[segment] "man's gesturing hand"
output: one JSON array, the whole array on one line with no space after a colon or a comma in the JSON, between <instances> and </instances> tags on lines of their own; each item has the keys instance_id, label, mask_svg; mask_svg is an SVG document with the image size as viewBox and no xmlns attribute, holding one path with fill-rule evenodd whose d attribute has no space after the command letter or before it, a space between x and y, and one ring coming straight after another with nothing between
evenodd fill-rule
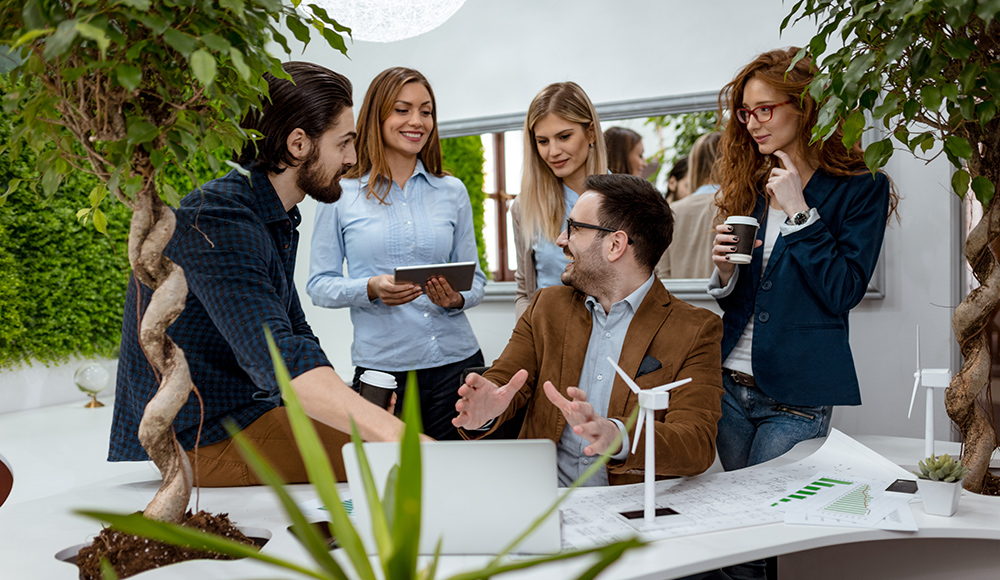
<instances>
[{"instance_id":1,"label":"man's gesturing hand","mask_svg":"<svg viewBox=\"0 0 1000 580\"><path fill-rule=\"evenodd\" d=\"M590 444L583 450L586 455L591 456L603 453L615 440L620 433L618 426L613 422L601 416L595 412L592 405L586 401L586 393L575 387L569 387L566 392L573 400L567 399L561 395L550 381L546 381L543 387L546 395L553 404L561 411L575 434L588 440ZM613 451L618 453L621 449L620 442Z\"/></svg>"},{"instance_id":2,"label":"man's gesturing hand","mask_svg":"<svg viewBox=\"0 0 1000 580\"><path fill-rule=\"evenodd\" d=\"M524 384L528 376L527 371L522 369L513 376L508 384L500 387L476 373L470 373L458 391L460 398L456 405L456 411L460 414L451 421L455 427L470 429L478 429L492 419L500 415L507 407L514 396Z\"/></svg>"}]
</instances>

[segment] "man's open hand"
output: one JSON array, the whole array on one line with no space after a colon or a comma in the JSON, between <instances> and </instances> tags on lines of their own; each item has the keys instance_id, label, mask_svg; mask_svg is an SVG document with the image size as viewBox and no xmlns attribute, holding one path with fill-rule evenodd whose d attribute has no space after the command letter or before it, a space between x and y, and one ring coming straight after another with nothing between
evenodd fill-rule
<instances>
[{"instance_id":1,"label":"man's open hand","mask_svg":"<svg viewBox=\"0 0 1000 580\"><path fill-rule=\"evenodd\" d=\"M455 427L470 429L478 429L488 422L501 414L508 406L514 396L524 384L528 376L528 372L522 369L513 376L508 384L500 387L476 373L470 373L458 391L460 398L456 405L456 410L460 414L451 421Z\"/></svg>"},{"instance_id":2,"label":"man's open hand","mask_svg":"<svg viewBox=\"0 0 1000 580\"><path fill-rule=\"evenodd\" d=\"M567 392L571 399L564 397L554 386L550 381L545 381L543 388L545 393L548 398L563 414L575 434L588 440L590 444L584 450L585 455L591 456L601 454L613 444L620 431L615 423L597 414L591 404L586 401L586 393L575 387L568 387ZM614 451L619 452L621 448L620 442Z\"/></svg>"}]
</instances>

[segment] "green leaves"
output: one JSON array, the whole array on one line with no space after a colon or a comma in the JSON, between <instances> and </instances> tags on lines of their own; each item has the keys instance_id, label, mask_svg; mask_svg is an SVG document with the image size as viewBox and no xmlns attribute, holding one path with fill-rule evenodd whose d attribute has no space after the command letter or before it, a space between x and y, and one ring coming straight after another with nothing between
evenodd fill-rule
<instances>
[{"instance_id":1,"label":"green leaves","mask_svg":"<svg viewBox=\"0 0 1000 580\"><path fill-rule=\"evenodd\" d=\"M120 64L115 69L115 74L120 85L130 91L137 89L141 83L142 79L142 71L137 67L126 64Z\"/></svg>"},{"instance_id":2,"label":"green leaves","mask_svg":"<svg viewBox=\"0 0 1000 580\"><path fill-rule=\"evenodd\" d=\"M163 37L167 44L184 56L188 57L198 48L198 43L196 39L180 31L173 28L168 28L163 32Z\"/></svg>"},{"instance_id":3,"label":"green leaves","mask_svg":"<svg viewBox=\"0 0 1000 580\"><path fill-rule=\"evenodd\" d=\"M206 87L212 84L216 77L217 73L217 64L215 58L207 50L199 49L192 53L190 61L192 69L197 79Z\"/></svg>"},{"instance_id":4,"label":"green leaves","mask_svg":"<svg viewBox=\"0 0 1000 580\"><path fill-rule=\"evenodd\" d=\"M890 139L883 139L883 140L873 143L866 148L864 155L866 165L873 173L885 165L888 160L892 156L893 148Z\"/></svg>"},{"instance_id":5,"label":"green leaves","mask_svg":"<svg viewBox=\"0 0 1000 580\"><path fill-rule=\"evenodd\" d=\"M857 110L848 117L843 126L843 137L842 141L844 145L848 149L860 140L865 127L866 122L863 111Z\"/></svg>"},{"instance_id":6,"label":"green leaves","mask_svg":"<svg viewBox=\"0 0 1000 580\"><path fill-rule=\"evenodd\" d=\"M130 143L143 143L148 142L156 138L159 133L159 129L154 125L139 117L131 117L127 119L127 138Z\"/></svg>"}]
</instances>

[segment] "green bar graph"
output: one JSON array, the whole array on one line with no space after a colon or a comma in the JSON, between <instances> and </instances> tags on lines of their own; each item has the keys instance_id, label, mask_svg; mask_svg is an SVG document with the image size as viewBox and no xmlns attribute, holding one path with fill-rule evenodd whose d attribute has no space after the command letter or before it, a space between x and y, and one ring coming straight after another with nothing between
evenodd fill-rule
<instances>
[{"instance_id":1,"label":"green bar graph","mask_svg":"<svg viewBox=\"0 0 1000 580\"><path fill-rule=\"evenodd\" d=\"M870 492L870 486L866 485L862 485L827 505L823 510L831 513L861 516L865 516L869 514L869 506L872 499Z\"/></svg>"}]
</instances>

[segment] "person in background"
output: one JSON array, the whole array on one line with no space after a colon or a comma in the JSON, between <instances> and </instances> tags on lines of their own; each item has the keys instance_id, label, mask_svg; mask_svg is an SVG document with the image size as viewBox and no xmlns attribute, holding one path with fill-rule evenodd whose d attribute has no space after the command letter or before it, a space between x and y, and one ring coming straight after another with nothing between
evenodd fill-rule
<instances>
[{"instance_id":1,"label":"person in background","mask_svg":"<svg viewBox=\"0 0 1000 580\"><path fill-rule=\"evenodd\" d=\"M582 192L584 180L588 175L607 173L607 157L604 139L597 114L589 98L580 86L572 82L550 84L535 96L529 107L524 126L524 160L521 192L510 206L517 263L515 299L515 315L520 318L537 289L561 284L560 278L568 259L554 241L565 228L565 220Z\"/></svg>"},{"instance_id":2,"label":"person in background","mask_svg":"<svg viewBox=\"0 0 1000 580\"><path fill-rule=\"evenodd\" d=\"M688 178L688 157L686 154L676 162L668 174L667 181L667 190L666 197L669 203L673 203L688 196L691 191Z\"/></svg>"},{"instance_id":3,"label":"person in background","mask_svg":"<svg viewBox=\"0 0 1000 580\"><path fill-rule=\"evenodd\" d=\"M675 221L675 240L664 253L657 267L659 275L664 278L685 279L706 279L713 273L712 249L716 240L713 224L717 211L713 195L720 189L712 174L721 133L713 132L698 137L689 156L690 165L686 180L694 190L689 196L671 204Z\"/></svg>"},{"instance_id":4,"label":"person in background","mask_svg":"<svg viewBox=\"0 0 1000 580\"><path fill-rule=\"evenodd\" d=\"M618 173L629 174L639 177L643 177L643 172L648 164L644 157L644 148L641 135L630 129L619 127L610 127L604 133L608 159L608 168L611 173Z\"/></svg>"},{"instance_id":5,"label":"person in background","mask_svg":"<svg viewBox=\"0 0 1000 580\"><path fill-rule=\"evenodd\" d=\"M436 439L458 438L451 421L463 370L483 365L483 357L465 311L479 304L484 297L485 276L479 267L470 200L462 181L444 174L436 118L436 104L430 84L420 72L400 67L384 70L371 82L358 118L357 162L343 181L344 195L338 203L320 204L316 214L307 292L316 306L350 309L354 332L351 358L356 367L353 385L358 390L360 377L368 369L394 374L398 387L406 384L407 371L416 370L425 434ZM472 290L457 293L444 278L434 277L426 285L426 294L419 285L394 284L394 267L466 261L477 262ZM398 389L396 409L401 411L405 390Z\"/></svg>"}]
</instances>

